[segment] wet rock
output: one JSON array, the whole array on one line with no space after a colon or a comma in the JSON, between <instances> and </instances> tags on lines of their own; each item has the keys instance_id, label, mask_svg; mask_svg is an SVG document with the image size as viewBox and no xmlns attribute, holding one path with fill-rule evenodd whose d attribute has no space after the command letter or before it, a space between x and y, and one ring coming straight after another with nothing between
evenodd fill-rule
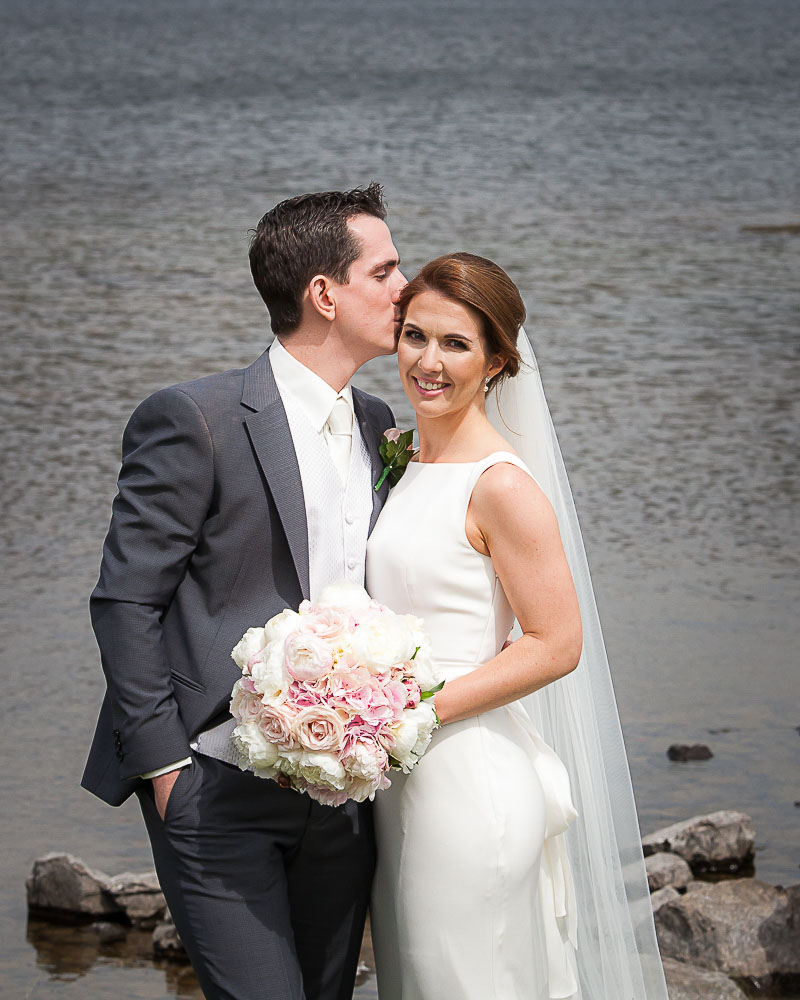
<instances>
[{"instance_id":1,"label":"wet rock","mask_svg":"<svg viewBox=\"0 0 800 1000\"><path fill-rule=\"evenodd\" d=\"M671 744L667 751L667 755L670 760L683 762L693 760L707 760L713 758L713 753L707 745L698 743L690 745L686 744Z\"/></svg>"},{"instance_id":2,"label":"wet rock","mask_svg":"<svg viewBox=\"0 0 800 1000\"><path fill-rule=\"evenodd\" d=\"M665 957L663 964L670 1000L746 1000L746 994L730 979L722 973L705 970Z\"/></svg>"},{"instance_id":3,"label":"wet rock","mask_svg":"<svg viewBox=\"0 0 800 1000\"><path fill-rule=\"evenodd\" d=\"M666 886L651 893L650 899L653 912L654 913L662 906L674 899L678 899L680 895L674 887L670 886Z\"/></svg>"},{"instance_id":4,"label":"wet rock","mask_svg":"<svg viewBox=\"0 0 800 1000\"><path fill-rule=\"evenodd\" d=\"M110 890L110 878L104 873L90 869L78 858L68 854L51 853L35 861L30 875L26 881L28 908L32 913L45 917L82 919L102 917L119 917L120 909Z\"/></svg>"},{"instance_id":5,"label":"wet rock","mask_svg":"<svg viewBox=\"0 0 800 1000\"><path fill-rule=\"evenodd\" d=\"M687 862L695 874L714 872L734 873L751 866L754 854L754 833L751 818L744 813L732 811L718 811L707 815L698 816L662 829L643 838L642 843L643 851L646 857L660 852L669 852L679 855Z\"/></svg>"},{"instance_id":6,"label":"wet rock","mask_svg":"<svg viewBox=\"0 0 800 1000\"><path fill-rule=\"evenodd\" d=\"M649 889L651 893L671 885L677 889L684 889L693 879L692 871L686 861L676 854L668 852L659 852L646 857L645 862Z\"/></svg>"},{"instance_id":7,"label":"wet rock","mask_svg":"<svg viewBox=\"0 0 800 1000\"><path fill-rule=\"evenodd\" d=\"M31 873L26 882L29 910L35 915L50 919L82 921L99 918L128 922L138 927L151 926L163 916L166 906L155 872L127 873L112 877L100 871L90 869L81 859L67 854L51 853L35 861Z\"/></svg>"},{"instance_id":8,"label":"wet rock","mask_svg":"<svg viewBox=\"0 0 800 1000\"><path fill-rule=\"evenodd\" d=\"M155 958L176 961L188 962L188 957L178 934L171 916L167 910L165 919L158 924L153 931L152 942L153 954Z\"/></svg>"},{"instance_id":9,"label":"wet rock","mask_svg":"<svg viewBox=\"0 0 800 1000\"><path fill-rule=\"evenodd\" d=\"M141 927L153 926L162 918L166 909L166 904L155 871L140 873L126 873L116 876L109 880L109 890L114 900L127 919L136 926Z\"/></svg>"},{"instance_id":10,"label":"wet rock","mask_svg":"<svg viewBox=\"0 0 800 1000\"><path fill-rule=\"evenodd\" d=\"M654 916L660 949L663 956L733 976L763 981L776 977L794 977L800 974L800 889L796 887L789 891L749 878L699 884L691 891L662 905Z\"/></svg>"}]
</instances>

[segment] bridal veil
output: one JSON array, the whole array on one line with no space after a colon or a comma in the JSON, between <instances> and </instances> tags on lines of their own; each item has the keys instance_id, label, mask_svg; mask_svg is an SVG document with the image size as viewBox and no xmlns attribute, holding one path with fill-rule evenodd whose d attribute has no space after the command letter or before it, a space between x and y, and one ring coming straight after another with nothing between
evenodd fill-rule
<instances>
[{"instance_id":1,"label":"bridal veil","mask_svg":"<svg viewBox=\"0 0 800 1000\"><path fill-rule=\"evenodd\" d=\"M533 352L524 329L520 329L517 345L522 359L519 373L486 397L486 412L496 429L506 438L527 465L554 507L581 608L584 642L580 665L570 674L521 700L533 723L566 766L570 777L573 801L579 815L565 835L575 888L577 912L577 964L582 1000L669 1000L656 939L631 780L604 643L574 501Z\"/></svg>"}]
</instances>

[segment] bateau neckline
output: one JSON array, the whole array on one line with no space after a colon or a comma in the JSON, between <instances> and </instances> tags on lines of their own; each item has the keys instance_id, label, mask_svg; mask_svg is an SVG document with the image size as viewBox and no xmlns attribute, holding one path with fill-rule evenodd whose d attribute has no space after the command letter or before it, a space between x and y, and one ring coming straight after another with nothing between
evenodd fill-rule
<instances>
[{"instance_id":1,"label":"bateau neckline","mask_svg":"<svg viewBox=\"0 0 800 1000\"><path fill-rule=\"evenodd\" d=\"M518 461L522 461L518 456L511 452L502 450L493 452L483 458L471 461L455 462L423 462L416 460L410 461L406 467L406 469L414 467L434 467L439 466L444 467L477 465L489 459L501 455L508 456Z\"/></svg>"}]
</instances>

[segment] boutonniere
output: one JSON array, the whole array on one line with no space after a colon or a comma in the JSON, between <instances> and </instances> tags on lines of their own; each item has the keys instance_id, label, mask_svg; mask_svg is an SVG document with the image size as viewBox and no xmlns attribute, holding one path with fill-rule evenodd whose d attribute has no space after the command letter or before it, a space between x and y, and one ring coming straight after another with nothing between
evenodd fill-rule
<instances>
[{"instance_id":1,"label":"boutonniere","mask_svg":"<svg viewBox=\"0 0 800 1000\"><path fill-rule=\"evenodd\" d=\"M402 476L413 454L413 429L401 432L398 428L394 427L386 430L379 445L379 453L384 464L384 469L374 488L377 492L388 476L391 485L395 486Z\"/></svg>"}]
</instances>

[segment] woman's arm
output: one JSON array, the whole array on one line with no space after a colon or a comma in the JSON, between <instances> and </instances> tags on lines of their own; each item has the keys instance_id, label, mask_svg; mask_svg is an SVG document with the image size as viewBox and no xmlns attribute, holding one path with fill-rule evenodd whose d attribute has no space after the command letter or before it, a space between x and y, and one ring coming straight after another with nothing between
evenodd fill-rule
<instances>
[{"instance_id":1,"label":"woman's arm","mask_svg":"<svg viewBox=\"0 0 800 1000\"><path fill-rule=\"evenodd\" d=\"M466 675L448 682L436 697L436 711L443 724L462 720L516 700L567 674L577 666L582 648L582 632L577 598L552 507L542 491L526 472L505 462L489 468L478 480L472 495L466 522L467 537L477 550L490 555L497 574L524 634L488 662Z\"/></svg>"}]
</instances>

